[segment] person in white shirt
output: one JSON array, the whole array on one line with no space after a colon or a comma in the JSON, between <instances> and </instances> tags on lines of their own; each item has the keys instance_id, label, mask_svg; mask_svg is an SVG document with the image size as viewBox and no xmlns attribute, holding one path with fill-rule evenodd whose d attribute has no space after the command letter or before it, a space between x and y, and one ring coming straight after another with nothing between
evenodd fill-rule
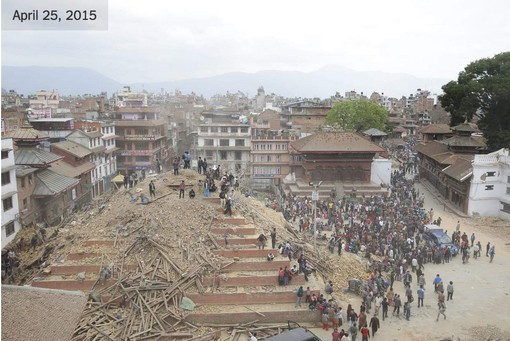
<instances>
[{"instance_id":1,"label":"person in white shirt","mask_svg":"<svg viewBox=\"0 0 510 341\"><path fill-rule=\"evenodd\" d=\"M257 337L255 336L258 334L254 333L250 333L250 337L249 341L258 341Z\"/></svg>"}]
</instances>

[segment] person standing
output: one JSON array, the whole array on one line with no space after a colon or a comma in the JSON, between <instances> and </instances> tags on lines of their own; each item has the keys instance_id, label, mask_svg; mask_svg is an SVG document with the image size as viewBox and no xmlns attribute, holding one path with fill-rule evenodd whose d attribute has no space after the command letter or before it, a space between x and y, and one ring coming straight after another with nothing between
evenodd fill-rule
<instances>
[{"instance_id":1,"label":"person standing","mask_svg":"<svg viewBox=\"0 0 510 341\"><path fill-rule=\"evenodd\" d=\"M382 308L382 316L384 322L385 318L387 318L388 310L388 308L389 304L386 297L384 297L382 303L381 302Z\"/></svg>"},{"instance_id":2,"label":"person standing","mask_svg":"<svg viewBox=\"0 0 510 341\"><path fill-rule=\"evenodd\" d=\"M423 303L425 292L425 291L422 285L421 285L419 289L417 290L418 302L418 309L420 306L423 307Z\"/></svg>"},{"instance_id":3,"label":"person standing","mask_svg":"<svg viewBox=\"0 0 510 341\"><path fill-rule=\"evenodd\" d=\"M259 251L261 249L263 250L265 248L266 240L267 242L267 237L262 233L258 236L257 241Z\"/></svg>"},{"instance_id":4,"label":"person standing","mask_svg":"<svg viewBox=\"0 0 510 341\"><path fill-rule=\"evenodd\" d=\"M232 201L230 197L229 197L226 202L224 213L224 215L232 216Z\"/></svg>"},{"instance_id":5,"label":"person standing","mask_svg":"<svg viewBox=\"0 0 510 341\"><path fill-rule=\"evenodd\" d=\"M149 184L149 188L150 196L151 198L156 197L155 190L155 185L153 180L151 180Z\"/></svg>"},{"instance_id":6,"label":"person standing","mask_svg":"<svg viewBox=\"0 0 510 341\"><path fill-rule=\"evenodd\" d=\"M332 334L332 341L341 341L341 335L339 331L338 332L338 328L334 328L334 330Z\"/></svg>"},{"instance_id":7,"label":"person standing","mask_svg":"<svg viewBox=\"0 0 510 341\"><path fill-rule=\"evenodd\" d=\"M493 259L495 254L495 246L494 244L490 247L489 252L490 261L491 263Z\"/></svg>"},{"instance_id":8,"label":"person standing","mask_svg":"<svg viewBox=\"0 0 510 341\"><path fill-rule=\"evenodd\" d=\"M460 232L460 221L458 221L456 227L456 232Z\"/></svg>"},{"instance_id":9,"label":"person standing","mask_svg":"<svg viewBox=\"0 0 510 341\"><path fill-rule=\"evenodd\" d=\"M276 228L273 228L273 232L272 230L270 237L271 235L272 249L275 249L276 241Z\"/></svg>"},{"instance_id":10,"label":"person standing","mask_svg":"<svg viewBox=\"0 0 510 341\"><path fill-rule=\"evenodd\" d=\"M301 304L302 298L304 294L303 286L301 286L297 289L296 293L297 299L296 297L296 302L295 307L301 307Z\"/></svg>"},{"instance_id":11,"label":"person standing","mask_svg":"<svg viewBox=\"0 0 510 341\"><path fill-rule=\"evenodd\" d=\"M201 157L200 156L198 160L198 164L197 167L198 165L197 171L198 169L198 174L202 174L203 161Z\"/></svg>"},{"instance_id":12,"label":"person standing","mask_svg":"<svg viewBox=\"0 0 510 341\"><path fill-rule=\"evenodd\" d=\"M439 291L437 289L438 285L442 282L442 280L439 274L438 273L434 279L433 284L434 284L435 292Z\"/></svg>"},{"instance_id":13,"label":"person standing","mask_svg":"<svg viewBox=\"0 0 510 341\"><path fill-rule=\"evenodd\" d=\"M453 283L454 282L450 281L447 287L447 301L451 300L449 299L453 300L453 296L454 290Z\"/></svg>"},{"instance_id":14,"label":"person standing","mask_svg":"<svg viewBox=\"0 0 510 341\"><path fill-rule=\"evenodd\" d=\"M184 180L182 180L179 186L179 199L185 197L185 188L186 186Z\"/></svg>"},{"instance_id":15,"label":"person standing","mask_svg":"<svg viewBox=\"0 0 510 341\"><path fill-rule=\"evenodd\" d=\"M489 241L486 246L486 257L489 257L489 253L490 247L491 245Z\"/></svg>"},{"instance_id":16,"label":"person standing","mask_svg":"<svg viewBox=\"0 0 510 341\"><path fill-rule=\"evenodd\" d=\"M351 341L356 341L357 333L357 327L355 322L349 329L348 331L348 335L351 335Z\"/></svg>"},{"instance_id":17,"label":"person standing","mask_svg":"<svg viewBox=\"0 0 510 341\"><path fill-rule=\"evenodd\" d=\"M394 300L394 308L393 313L392 315L394 316L396 312L396 316L399 317L400 312L401 302L400 295L396 294Z\"/></svg>"},{"instance_id":18,"label":"person standing","mask_svg":"<svg viewBox=\"0 0 510 341\"><path fill-rule=\"evenodd\" d=\"M375 337L375 335L377 331L380 327L380 322L377 316L374 314L375 315L371 318L369 326L371 327L372 333L372 337Z\"/></svg>"},{"instance_id":19,"label":"person standing","mask_svg":"<svg viewBox=\"0 0 510 341\"><path fill-rule=\"evenodd\" d=\"M476 239L475 234L474 232L473 232L470 238L471 242L471 247L473 247L475 239Z\"/></svg>"}]
</instances>

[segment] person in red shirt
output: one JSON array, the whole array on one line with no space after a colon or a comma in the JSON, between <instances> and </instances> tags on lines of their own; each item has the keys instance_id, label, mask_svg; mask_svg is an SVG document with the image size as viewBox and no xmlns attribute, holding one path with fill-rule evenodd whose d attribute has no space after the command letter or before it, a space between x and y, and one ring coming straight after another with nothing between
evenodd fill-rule
<instances>
[{"instance_id":1,"label":"person in red shirt","mask_svg":"<svg viewBox=\"0 0 510 341\"><path fill-rule=\"evenodd\" d=\"M340 341L341 339L341 335L337 328L335 328L332 334L332 341Z\"/></svg>"},{"instance_id":2,"label":"person in red shirt","mask_svg":"<svg viewBox=\"0 0 510 341\"><path fill-rule=\"evenodd\" d=\"M368 340L370 337L370 332L366 324L361 328L362 340L363 341L368 341Z\"/></svg>"}]
</instances>

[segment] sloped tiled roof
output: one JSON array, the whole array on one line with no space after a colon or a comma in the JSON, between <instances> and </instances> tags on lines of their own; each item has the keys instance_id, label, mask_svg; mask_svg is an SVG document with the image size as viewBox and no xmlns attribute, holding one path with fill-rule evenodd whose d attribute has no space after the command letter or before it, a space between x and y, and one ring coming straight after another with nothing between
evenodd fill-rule
<instances>
[{"instance_id":1,"label":"sloped tiled roof","mask_svg":"<svg viewBox=\"0 0 510 341\"><path fill-rule=\"evenodd\" d=\"M444 144L437 141L429 141L431 142L424 143L420 143L416 145L416 151L430 157L438 154L448 152L448 146Z\"/></svg>"},{"instance_id":2,"label":"sloped tiled roof","mask_svg":"<svg viewBox=\"0 0 510 341\"><path fill-rule=\"evenodd\" d=\"M406 129L401 126L398 126L394 128L393 131L394 132L398 132L403 133L401 132L406 132Z\"/></svg>"},{"instance_id":3,"label":"sloped tiled roof","mask_svg":"<svg viewBox=\"0 0 510 341\"><path fill-rule=\"evenodd\" d=\"M36 185L32 195L37 196L51 196L60 193L73 187L79 184L79 180L71 177L59 174L49 169L45 169L36 174Z\"/></svg>"},{"instance_id":4,"label":"sloped tiled roof","mask_svg":"<svg viewBox=\"0 0 510 341\"><path fill-rule=\"evenodd\" d=\"M451 130L449 125L445 124L432 124L425 127L420 130L420 133L429 134L448 134L452 133L452 130Z\"/></svg>"},{"instance_id":5,"label":"sloped tiled roof","mask_svg":"<svg viewBox=\"0 0 510 341\"><path fill-rule=\"evenodd\" d=\"M469 156L465 155L467 156L464 158L459 157L454 164L450 165L441 172L453 178L458 181L464 181L469 178L472 172L472 160L475 159L473 155Z\"/></svg>"},{"instance_id":6,"label":"sloped tiled roof","mask_svg":"<svg viewBox=\"0 0 510 341\"><path fill-rule=\"evenodd\" d=\"M452 137L444 140L442 142L450 146L457 147L465 147L482 148L486 148L486 146L485 142L481 139L474 138L470 136L464 136L456 135Z\"/></svg>"},{"instance_id":7,"label":"sloped tiled roof","mask_svg":"<svg viewBox=\"0 0 510 341\"><path fill-rule=\"evenodd\" d=\"M66 152L79 158L83 158L93 153L92 152L92 151L79 144L72 141L61 141L63 142L54 143L50 146L53 148L57 148Z\"/></svg>"},{"instance_id":8,"label":"sloped tiled roof","mask_svg":"<svg viewBox=\"0 0 510 341\"><path fill-rule=\"evenodd\" d=\"M21 286L2 285L2 327L1 337L2 341L32 340L70 340L83 312L86 305L87 299L86 295L80 292L73 292L61 290L55 290Z\"/></svg>"},{"instance_id":9,"label":"sloped tiled roof","mask_svg":"<svg viewBox=\"0 0 510 341\"><path fill-rule=\"evenodd\" d=\"M375 128L371 128L367 130L362 133L366 135L369 136L387 136L387 134L386 133Z\"/></svg>"},{"instance_id":10,"label":"sloped tiled roof","mask_svg":"<svg viewBox=\"0 0 510 341\"><path fill-rule=\"evenodd\" d=\"M465 122L456 126L452 127L452 130L460 132L479 132L479 130L475 124Z\"/></svg>"},{"instance_id":11,"label":"sloped tiled roof","mask_svg":"<svg viewBox=\"0 0 510 341\"><path fill-rule=\"evenodd\" d=\"M359 134L351 132L320 132L297 140L291 143L292 147L298 151L303 153L312 152L332 153L345 152L351 153L360 152L369 152L373 153L380 152L384 152L385 150Z\"/></svg>"},{"instance_id":12,"label":"sloped tiled roof","mask_svg":"<svg viewBox=\"0 0 510 341\"><path fill-rule=\"evenodd\" d=\"M19 148L15 153L15 163L19 165L43 165L48 164L54 162L63 158L63 157L47 151L41 149L35 148Z\"/></svg>"},{"instance_id":13,"label":"sloped tiled roof","mask_svg":"<svg viewBox=\"0 0 510 341\"><path fill-rule=\"evenodd\" d=\"M12 137L14 141L15 140L45 140L49 139L49 135L44 132L37 130L33 128L29 125L25 125L13 131L6 132L4 136L5 137Z\"/></svg>"},{"instance_id":14,"label":"sloped tiled roof","mask_svg":"<svg viewBox=\"0 0 510 341\"><path fill-rule=\"evenodd\" d=\"M74 166L63 161L64 160L59 160L58 162L52 163L50 169L59 174L74 178L90 171L95 168L95 164L89 162L85 162L78 166Z\"/></svg>"}]
</instances>

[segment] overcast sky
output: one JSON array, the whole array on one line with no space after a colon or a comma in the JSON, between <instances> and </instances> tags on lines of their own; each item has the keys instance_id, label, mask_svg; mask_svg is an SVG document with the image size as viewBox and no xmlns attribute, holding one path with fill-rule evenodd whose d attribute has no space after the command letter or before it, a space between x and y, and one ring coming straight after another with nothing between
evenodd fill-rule
<instances>
[{"instance_id":1,"label":"overcast sky","mask_svg":"<svg viewBox=\"0 0 510 341\"><path fill-rule=\"evenodd\" d=\"M334 64L357 70L373 70L410 74L421 77L434 77L454 79L469 62L510 50L510 0L469 0L319 1L222 1L218 0L196 1L109 0L109 31L2 31L2 65L21 66L77 66L91 68L122 83L164 81L209 76L235 71L252 72L263 70L282 70L313 71L325 65Z\"/></svg>"}]
</instances>

